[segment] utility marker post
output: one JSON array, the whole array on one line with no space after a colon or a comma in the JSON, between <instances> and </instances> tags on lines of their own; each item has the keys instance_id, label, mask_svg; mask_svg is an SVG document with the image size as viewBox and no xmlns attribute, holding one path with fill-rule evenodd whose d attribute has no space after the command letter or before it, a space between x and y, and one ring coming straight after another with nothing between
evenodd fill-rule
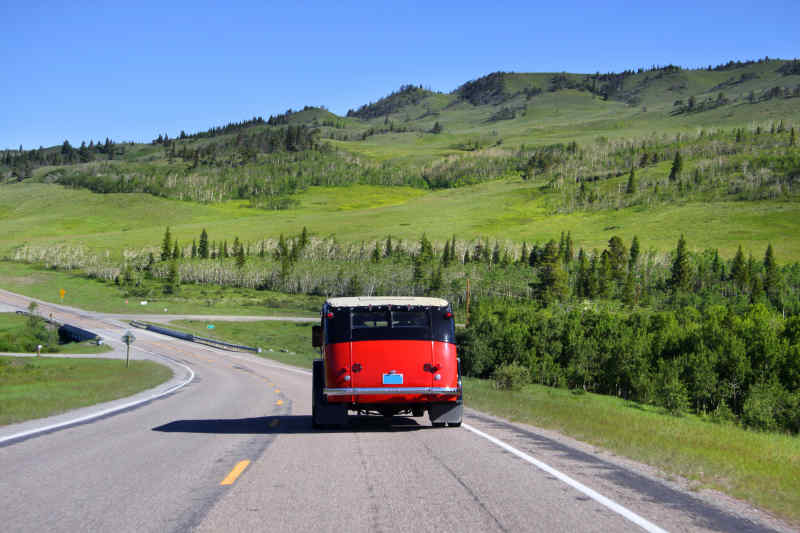
<instances>
[{"instance_id":1,"label":"utility marker post","mask_svg":"<svg viewBox=\"0 0 800 533\"><path fill-rule=\"evenodd\" d=\"M127 348L126 353L126 368L129 367L129 362L130 348L131 344L135 341L135 336L130 332L132 331L127 331L122 337L122 341L125 343Z\"/></svg>"}]
</instances>

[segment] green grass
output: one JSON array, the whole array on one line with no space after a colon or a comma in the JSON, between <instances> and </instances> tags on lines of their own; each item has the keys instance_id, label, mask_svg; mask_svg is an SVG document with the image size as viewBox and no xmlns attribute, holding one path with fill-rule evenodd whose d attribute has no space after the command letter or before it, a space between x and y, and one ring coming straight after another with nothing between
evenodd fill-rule
<instances>
[{"instance_id":1,"label":"green grass","mask_svg":"<svg viewBox=\"0 0 800 533\"><path fill-rule=\"evenodd\" d=\"M306 368L311 368L313 359L319 358L319 351L311 347L311 323L300 323L276 321L242 322L233 322L213 321L214 330L207 329L208 322L182 320L170 322L169 327L178 330L209 338L255 347L260 347L262 351L262 356L282 362Z\"/></svg>"},{"instance_id":2,"label":"green grass","mask_svg":"<svg viewBox=\"0 0 800 533\"><path fill-rule=\"evenodd\" d=\"M750 502L795 523L800 523L800 438L781 434L753 432L728 424L718 424L692 416L676 417L664 414L657 409L612 397L590 394L575 394L567 390L531 385L519 391L498 391L492 381L466 378L464 382L465 405L512 420L554 430L620 455L655 466L666 472L688 478L696 488L709 487Z\"/></svg>"},{"instance_id":3,"label":"green grass","mask_svg":"<svg viewBox=\"0 0 800 533\"><path fill-rule=\"evenodd\" d=\"M125 397L160 384L169 379L173 373L168 367L148 361L133 361L130 367L126 369L124 361L95 359L69 359L45 357L33 358L6 357L2 356L0 363L0 426L57 414L73 409Z\"/></svg>"},{"instance_id":4,"label":"green grass","mask_svg":"<svg viewBox=\"0 0 800 533\"><path fill-rule=\"evenodd\" d=\"M14 313L0 313L0 338L5 337L10 338L13 344L13 340L28 334L27 329L28 317ZM50 353L79 354L98 354L113 351L113 348L107 345L97 345L93 340L79 343L73 342L52 346L45 352ZM4 349L0 346L0 351L8 351L21 353L27 351L18 346L11 346Z\"/></svg>"},{"instance_id":5,"label":"green grass","mask_svg":"<svg viewBox=\"0 0 800 533\"><path fill-rule=\"evenodd\" d=\"M415 190L371 187L311 188L298 196L300 207L291 210L266 212L238 207L233 203L212 206L158 199L145 195L99 195L84 191L63 190L60 186L29 184L0 187L0 213L0 253L23 243L42 245L62 243L84 245L98 253L121 254L122 250L159 246L167 223L181 244L190 244L207 227L210 239L232 241L235 236L251 242L281 234L297 235L305 225L316 236L334 235L342 242L383 239L390 234L395 238L418 240L424 231L432 240L441 242L455 234L460 241L486 236L492 239L534 242L557 238L562 231L571 231L577 246L602 249L612 235L619 235L627 241L637 234L644 249L672 250L681 234L685 234L690 249L719 248L722 255L731 258L739 245L759 257L770 242L775 248L780 262L800 260L800 203L773 201L743 202L692 202L650 207L551 215L548 206L556 197L518 179L508 179L463 188L431 192ZM29 204L28 195L50 199L44 212ZM139 218L127 219L118 206L124 199ZM83 218L74 213L75 205L87 205L91 215ZM159 216L146 215L149 209ZM177 208L178 216L168 216Z\"/></svg>"},{"instance_id":6,"label":"green grass","mask_svg":"<svg viewBox=\"0 0 800 533\"><path fill-rule=\"evenodd\" d=\"M90 279L78 272L64 272L45 269L31 265L0 261L0 288L46 301L68 305L99 312L131 314L202 314L225 315L304 316L315 316L322 303L322 298L300 295L289 295L267 291L196 285L182 285L177 294L168 296L159 293L155 298L148 297L146 306L141 305L142 298L126 297L124 291L113 283ZM64 299L60 300L59 291L62 287L66 292ZM160 292L160 284L152 282L155 291Z\"/></svg>"}]
</instances>

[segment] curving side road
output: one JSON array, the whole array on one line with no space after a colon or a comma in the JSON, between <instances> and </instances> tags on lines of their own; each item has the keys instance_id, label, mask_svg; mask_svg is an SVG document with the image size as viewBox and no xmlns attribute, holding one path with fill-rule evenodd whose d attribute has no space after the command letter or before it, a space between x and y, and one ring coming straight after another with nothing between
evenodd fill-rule
<instances>
[{"instance_id":1,"label":"curving side road","mask_svg":"<svg viewBox=\"0 0 800 533\"><path fill-rule=\"evenodd\" d=\"M337 431L312 431L310 421L310 375L306 371L249 355L226 352L137 330L136 357L167 358L195 373L190 384L139 407L38 436L0 445L0 525L7 531L245 531L262 530L381 531L385 530L534 531L755 531L792 530L789 526L733 500L712 493L686 491L679 481L666 481L651 470L549 432L516 424L468 410L463 428L432 429L424 419L396 418L392 426L368 419L354 419L352 427ZM102 332L108 339L119 338L125 326L108 317L41 303L43 313ZM0 303L25 308L28 299L0 291ZM642 520L638 522L600 500L604 498ZM186 370L175 373L178 380L187 378Z\"/></svg>"}]
</instances>

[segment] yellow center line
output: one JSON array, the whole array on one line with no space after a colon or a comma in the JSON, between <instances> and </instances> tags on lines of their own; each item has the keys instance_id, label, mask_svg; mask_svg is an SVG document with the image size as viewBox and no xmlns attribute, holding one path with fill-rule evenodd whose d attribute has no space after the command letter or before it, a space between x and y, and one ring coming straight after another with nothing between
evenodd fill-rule
<instances>
[{"instance_id":1,"label":"yellow center line","mask_svg":"<svg viewBox=\"0 0 800 533\"><path fill-rule=\"evenodd\" d=\"M276 405L282 405L283 403L283 401L281 400L277 400Z\"/></svg>"},{"instance_id":2,"label":"yellow center line","mask_svg":"<svg viewBox=\"0 0 800 533\"><path fill-rule=\"evenodd\" d=\"M277 395L278 393L279 395L280 391L279 389L275 389L274 391Z\"/></svg>"},{"instance_id":3,"label":"yellow center line","mask_svg":"<svg viewBox=\"0 0 800 533\"><path fill-rule=\"evenodd\" d=\"M242 460L236 464L236 465L224 480L219 485L232 485L247 467L251 462L248 460Z\"/></svg>"}]
</instances>

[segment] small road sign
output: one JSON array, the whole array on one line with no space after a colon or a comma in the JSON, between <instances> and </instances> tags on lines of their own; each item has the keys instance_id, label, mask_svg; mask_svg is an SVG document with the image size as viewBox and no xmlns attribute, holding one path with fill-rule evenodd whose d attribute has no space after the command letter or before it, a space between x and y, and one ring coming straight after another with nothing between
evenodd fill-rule
<instances>
[{"instance_id":1,"label":"small road sign","mask_svg":"<svg viewBox=\"0 0 800 533\"><path fill-rule=\"evenodd\" d=\"M130 366L129 365L130 347L132 343L136 340L135 336L133 335L131 331L126 331L121 340L125 343L127 348L126 353L126 367Z\"/></svg>"},{"instance_id":2,"label":"small road sign","mask_svg":"<svg viewBox=\"0 0 800 533\"><path fill-rule=\"evenodd\" d=\"M215 325L213 324L208 324L207 327L207 329L215 329Z\"/></svg>"},{"instance_id":3,"label":"small road sign","mask_svg":"<svg viewBox=\"0 0 800 533\"><path fill-rule=\"evenodd\" d=\"M66 289L65 291L63 288L59 290L60 299L63 300L66 293Z\"/></svg>"}]
</instances>

